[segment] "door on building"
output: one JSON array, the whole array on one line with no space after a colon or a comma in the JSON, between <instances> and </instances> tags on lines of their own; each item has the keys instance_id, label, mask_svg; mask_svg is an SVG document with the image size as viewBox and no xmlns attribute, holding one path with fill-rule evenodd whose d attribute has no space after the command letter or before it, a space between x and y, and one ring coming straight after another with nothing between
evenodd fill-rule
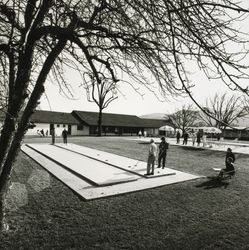
<instances>
[{"instance_id":1,"label":"door on building","mask_svg":"<svg viewBox=\"0 0 249 250\"><path fill-rule=\"evenodd\" d=\"M71 135L71 125L68 125L68 135Z\"/></svg>"},{"instance_id":2,"label":"door on building","mask_svg":"<svg viewBox=\"0 0 249 250\"><path fill-rule=\"evenodd\" d=\"M54 124L50 124L50 129L49 133L51 136L51 130L54 129Z\"/></svg>"}]
</instances>

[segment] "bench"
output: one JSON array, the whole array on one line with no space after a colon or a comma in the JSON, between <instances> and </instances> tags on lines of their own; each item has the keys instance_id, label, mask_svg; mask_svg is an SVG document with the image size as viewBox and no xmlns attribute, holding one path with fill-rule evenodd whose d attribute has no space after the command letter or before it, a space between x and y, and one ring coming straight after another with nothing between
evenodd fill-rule
<instances>
[{"instance_id":1,"label":"bench","mask_svg":"<svg viewBox=\"0 0 249 250\"><path fill-rule=\"evenodd\" d=\"M216 172L218 172L217 180L218 179L222 179L220 180L224 179L228 179L227 178L231 179L236 174L238 170L238 168L233 170L234 171L223 171L223 172L222 176L219 175L222 169L223 168L214 168L212 169Z\"/></svg>"}]
</instances>

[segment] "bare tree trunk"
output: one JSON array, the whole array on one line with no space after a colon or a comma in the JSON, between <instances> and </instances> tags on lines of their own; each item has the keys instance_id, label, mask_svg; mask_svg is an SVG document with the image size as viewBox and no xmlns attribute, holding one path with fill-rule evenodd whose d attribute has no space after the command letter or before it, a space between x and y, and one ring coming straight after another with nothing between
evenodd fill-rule
<instances>
[{"instance_id":1,"label":"bare tree trunk","mask_svg":"<svg viewBox=\"0 0 249 250\"><path fill-rule=\"evenodd\" d=\"M6 221L5 213L6 201L6 197L8 189L8 187L6 184L5 189L3 189L0 193L0 224L1 222L0 226L0 230L1 230L0 232L5 231L8 231L8 225Z\"/></svg>"},{"instance_id":2,"label":"bare tree trunk","mask_svg":"<svg viewBox=\"0 0 249 250\"><path fill-rule=\"evenodd\" d=\"M22 141L28 127L29 120L37 105L39 100L44 92L44 84L47 76L57 57L64 47L66 43L65 39L61 40L63 41L58 42L57 46L53 49L47 58L36 82L36 84L25 109L18 124L18 127L13 139L12 139L11 143L6 152L7 156L4 157L5 161L2 167L2 171L0 174L0 221L2 230L6 228L5 217L5 204L6 200L5 200L9 185L11 174L13 168L13 164L16 158L18 153L20 150Z\"/></svg>"},{"instance_id":3,"label":"bare tree trunk","mask_svg":"<svg viewBox=\"0 0 249 250\"><path fill-rule=\"evenodd\" d=\"M21 120L18 125L18 128L15 134L10 146L2 168L2 171L0 177L0 220L3 231L6 227L5 218L5 202L6 194L8 190L9 187L11 174L13 167L14 162L20 150L22 141L28 127L29 120L37 105L38 101L43 93L44 89L43 85L39 86L37 85L33 92L28 104L21 118Z\"/></svg>"},{"instance_id":4,"label":"bare tree trunk","mask_svg":"<svg viewBox=\"0 0 249 250\"><path fill-rule=\"evenodd\" d=\"M99 107L99 111L98 122L98 131L97 136L102 136L102 109L103 108Z\"/></svg>"},{"instance_id":5,"label":"bare tree trunk","mask_svg":"<svg viewBox=\"0 0 249 250\"><path fill-rule=\"evenodd\" d=\"M7 114L4 122L2 132L1 130L0 145L0 175L2 171L2 167L5 159L13 137L15 129L15 122L10 115Z\"/></svg>"}]
</instances>

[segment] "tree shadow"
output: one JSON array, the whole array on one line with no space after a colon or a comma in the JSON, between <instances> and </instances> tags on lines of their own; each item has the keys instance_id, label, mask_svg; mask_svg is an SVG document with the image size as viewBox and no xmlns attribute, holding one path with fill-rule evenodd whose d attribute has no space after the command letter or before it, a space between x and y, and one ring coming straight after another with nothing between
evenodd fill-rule
<instances>
[{"instance_id":1,"label":"tree shadow","mask_svg":"<svg viewBox=\"0 0 249 250\"><path fill-rule=\"evenodd\" d=\"M180 147L184 150L191 151L203 151L206 149L201 147L186 146L185 146Z\"/></svg>"},{"instance_id":2,"label":"tree shadow","mask_svg":"<svg viewBox=\"0 0 249 250\"><path fill-rule=\"evenodd\" d=\"M208 180L202 183L195 186L196 187L198 188L203 187L205 189L220 188L222 187L227 188L229 184L228 182L224 181L224 179L220 179L216 177L207 177Z\"/></svg>"}]
</instances>

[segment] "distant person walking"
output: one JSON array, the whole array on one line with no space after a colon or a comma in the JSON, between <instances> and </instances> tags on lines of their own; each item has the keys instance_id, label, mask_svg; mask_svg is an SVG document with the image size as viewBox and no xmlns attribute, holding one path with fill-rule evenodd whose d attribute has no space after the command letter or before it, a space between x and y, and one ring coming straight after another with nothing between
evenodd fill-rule
<instances>
[{"instance_id":1,"label":"distant person walking","mask_svg":"<svg viewBox=\"0 0 249 250\"><path fill-rule=\"evenodd\" d=\"M177 142L175 143L179 144L180 142L180 136L181 136L179 131L178 130L176 136Z\"/></svg>"},{"instance_id":2,"label":"distant person walking","mask_svg":"<svg viewBox=\"0 0 249 250\"><path fill-rule=\"evenodd\" d=\"M50 132L52 139L52 145L56 144L55 143L55 129L53 128L51 128Z\"/></svg>"},{"instance_id":3,"label":"distant person walking","mask_svg":"<svg viewBox=\"0 0 249 250\"><path fill-rule=\"evenodd\" d=\"M189 136L187 132L186 131L183 135L183 145L187 145L188 139Z\"/></svg>"},{"instance_id":4,"label":"distant person walking","mask_svg":"<svg viewBox=\"0 0 249 250\"><path fill-rule=\"evenodd\" d=\"M195 146L196 138L196 133L194 131L192 134L192 145Z\"/></svg>"},{"instance_id":5,"label":"distant person walking","mask_svg":"<svg viewBox=\"0 0 249 250\"><path fill-rule=\"evenodd\" d=\"M207 143L207 135L205 134L203 134L202 139L203 143L203 147L205 147Z\"/></svg>"},{"instance_id":6,"label":"distant person walking","mask_svg":"<svg viewBox=\"0 0 249 250\"><path fill-rule=\"evenodd\" d=\"M144 131L144 137L147 137L147 131Z\"/></svg>"},{"instance_id":7,"label":"distant person walking","mask_svg":"<svg viewBox=\"0 0 249 250\"><path fill-rule=\"evenodd\" d=\"M45 136L43 128L42 130L41 128L40 132L43 137Z\"/></svg>"},{"instance_id":8,"label":"distant person walking","mask_svg":"<svg viewBox=\"0 0 249 250\"><path fill-rule=\"evenodd\" d=\"M141 129L138 133L139 137L140 139L142 135L142 133Z\"/></svg>"},{"instance_id":9,"label":"distant person walking","mask_svg":"<svg viewBox=\"0 0 249 250\"><path fill-rule=\"evenodd\" d=\"M162 169L166 168L165 167L167 152L169 145L166 141L165 137L162 137L161 139L161 143L159 144L159 148L158 163L158 168L160 168L161 167L161 163L162 161Z\"/></svg>"},{"instance_id":10,"label":"distant person walking","mask_svg":"<svg viewBox=\"0 0 249 250\"><path fill-rule=\"evenodd\" d=\"M67 140L68 132L65 128L62 132L63 142L65 144L67 144Z\"/></svg>"},{"instance_id":11,"label":"distant person walking","mask_svg":"<svg viewBox=\"0 0 249 250\"><path fill-rule=\"evenodd\" d=\"M151 139L150 142L148 158L147 163L147 171L146 175L154 175L154 170L156 157L157 151L157 147L153 139Z\"/></svg>"},{"instance_id":12,"label":"distant person walking","mask_svg":"<svg viewBox=\"0 0 249 250\"><path fill-rule=\"evenodd\" d=\"M201 134L199 130L197 133L197 145L200 146L201 140Z\"/></svg>"}]
</instances>

